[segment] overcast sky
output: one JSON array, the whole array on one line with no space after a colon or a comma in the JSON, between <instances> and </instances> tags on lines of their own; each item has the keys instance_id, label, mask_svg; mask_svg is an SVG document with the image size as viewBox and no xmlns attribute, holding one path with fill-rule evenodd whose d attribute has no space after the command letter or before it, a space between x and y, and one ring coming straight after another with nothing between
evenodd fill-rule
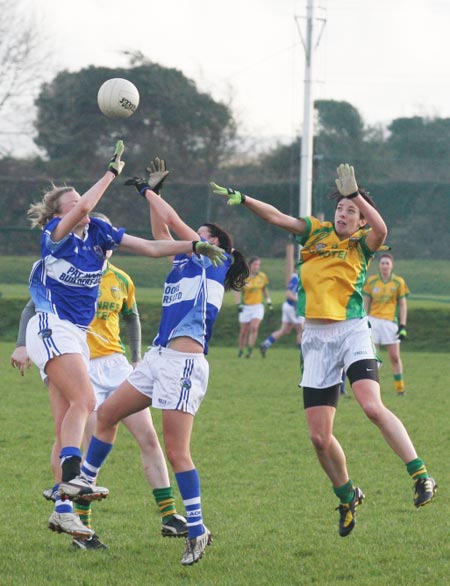
<instances>
[{"instance_id":1,"label":"overcast sky","mask_svg":"<svg viewBox=\"0 0 450 586\"><path fill-rule=\"evenodd\" d=\"M53 48L56 68L74 71L90 65L117 67L128 65L121 52L139 50L151 60L164 66L176 68L195 81L200 90L209 92L215 99L228 101L231 97L233 110L245 134L260 137L292 137L301 129L303 109L304 52L298 28L305 31L306 0L93 0L23 0L31 5L45 24L46 35ZM450 0L316 0L316 36L325 19L323 33L316 51L315 98L348 101L357 108L368 124L387 123L394 118L413 115L450 117L450 36L448 30L450 19Z\"/></svg>"}]
</instances>

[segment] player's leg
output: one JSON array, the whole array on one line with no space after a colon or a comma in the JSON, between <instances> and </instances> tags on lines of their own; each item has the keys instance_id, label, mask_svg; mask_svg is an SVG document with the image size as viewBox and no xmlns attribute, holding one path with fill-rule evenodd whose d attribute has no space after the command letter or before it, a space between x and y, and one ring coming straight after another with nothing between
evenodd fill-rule
<instances>
[{"instance_id":1,"label":"player's leg","mask_svg":"<svg viewBox=\"0 0 450 586\"><path fill-rule=\"evenodd\" d=\"M119 387L116 392L109 397L99 408L97 412L97 420L94 433L90 442L86 456L81 469L81 474L91 485L95 484L96 479L101 467L112 449L116 437L119 422L124 418L149 406L150 400L147 396L141 393L131 384L125 380Z\"/></svg>"},{"instance_id":2,"label":"player's leg","mask_svg":"<svg viewBox=\"0 0 450 586\"><path fill-rule=\"evenodd\" d=\"M240 324L239 341L239 345L238 358L243 357L248 338L249 329L250 325L249 321L242 322L241 320Z\"/></svg>"},{"instance_id":3,"label":"player's leg","mask_svg":"<svg viewBox=\"0 0 450 586\"><path fill-rule=\"evenodd\" d=\"M403 366L400 354L400 342L397 343L386 345L386 347L391 364L393 373L394 381L394 386L395 390L398 395L403 395L405 391L405 387L403 373Z\"/></svg>"},{"instance_id":4,"label":"player's leg","mask_svg":"<svg viewBox=\"0 0 450 586\"><path fill-rule=\"evenodd\" d=\"M173 491L170 481L165 459L151 416L150 410L147 408L123 418L122 422L127 428L136 440L140 448L143 467L146 478L153 491L153 495L161 513L162 527L161 532L163 536L174 537L187 536L186 519L177 513Z\"/></svg>"},{"instance_id":5,"label":"player's leg","mask_svg":"<svg viewBox=\"0 0 450 586\"><path fill-rule=\"evenodd\" d=\"M253 318L249 325L248 337L245 357L249 359L252 355L253 351L258 335L259 329L262 319L263 318Z\"/></svg>"},{"instance_id":6,"label":"player's leg","mask_svg":"<svg viewBox=\"0 0 450 586\"><path fill-rule=\"evenodd\" d=\"M289 334L293 328L293 324L285 322L282 322L281 327L277 330L271 333L260 345L260 350L263 357L265 357L268 349L277 341L282 337Z\"/></svg>"},{"instance_id":7,"label":"player's leg","mask_svg":"<svg viewBox=\"0 0 450 586\"><path fill-rule=\"evenodd\" d=\"M408 472L414 482L414 506L422 506L431 501L435 493L436 487L435 481L430 476L423 461L418 457L413 444L404 425L382 402L379 383L375 380L366 378L368 369L371 371L376 365L376 361L362 360L351 365L347 371L354 395L367 416L380 430L387 443L405 464Z\"/></svg>"},{"instance_id":8,"label":"player's leg","mask_svg":"<svg viewBox=\"0 0 450 586\"><path fill-rule=\"evenodd\" d=\"M185 551L181 563L186 566L197 562L202 557L206 547L212 540L211 534L204 524L201 501L201 492L200 477L191 457L190 444L194 418L190 413L173 410L163 410L163 432L167 456L173 469L186 511L188 534Z\"/></svg>"},{"instance_id":9,"label":"player's leg","mask_svg":"<svg viewBox=\"0 0 450 586\"><path fill-rule=\"evenodd\" d=\"M339 510L340 515L338 528L340 536L345 537L353 530L356 522L356 509L363 501L364 495L360 489L354 486L349 476L344 452L339 442L333 434L333 425L339 393L339 384L327 389L318 389L304 388L304 401L306 418L312 443L319 461L331 481L334 492L340 501Z\"/></svg>"}]
</instances>

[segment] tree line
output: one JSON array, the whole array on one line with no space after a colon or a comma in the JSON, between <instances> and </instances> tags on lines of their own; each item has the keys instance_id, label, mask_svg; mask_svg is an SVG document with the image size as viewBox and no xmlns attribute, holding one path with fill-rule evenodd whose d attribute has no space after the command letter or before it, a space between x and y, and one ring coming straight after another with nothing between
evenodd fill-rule
<instances>
[{"instance_id":1,"label":"tree line","mask_svg":"<svg viewBox=\"0 0 450 586\"><path fill-rule=\"evenodd\" d=\"M0 225L0 251L23 250L36 239L24 236L27 225L25 214L29 204L39 198L50 183L73 184L81 192L93 182L103 170L116 140L121 137L126 144L125 176L141 174L155 155L165 158L171 171L165 193L189 222L217 221L232 229L241 247L249 253L274 256L283 254L287 236L267 226L243 210L225 209L224 203L209 193L208 186L211 180L240 189L267 201L294 215L298 212L301 135L286 144L276 144L264 152L246 150L230 105L215 100L207 93L198 91L195 83L180 71L153 63L140 53L129 54L129 67L115 69L91 66L76 72L61 71L50 81L43 81L38 88L34 103L37 112L30 130L40 155L21 158L0 150L0 186L4 208ZM314 214L324 213L327 218L332 219L333 208L327 196L334 190L335 169L342 161L354 165L359 183L372 194L390 229L389 240L397 257L447 258L450 232L446 226L450 209L448 186L450 182L450 119L417 117L395 119L387 127L367 125L356 108L346 101L319 100L314 104L316 112L312 208ZM112 77L126 77L140 89L141 101L137 113L127 120L110 120L98 111L96 96L101 83ZM101 203L113 221L137 232L148 233L148 222L138 201L129 202L130 194L123 196L124 187L118 183ZM30 67L37 67L33 40L30 36L29 53L18 54L16 66L23 69L22 84ZM15 96L14 81L11 77L9 93L4 90L5 79L0 84L0 112ZM0 63L7 38L6 33L0 40ZM12 6L9 0L0 0L0 6Z\"/></svg>"}]
</instances>

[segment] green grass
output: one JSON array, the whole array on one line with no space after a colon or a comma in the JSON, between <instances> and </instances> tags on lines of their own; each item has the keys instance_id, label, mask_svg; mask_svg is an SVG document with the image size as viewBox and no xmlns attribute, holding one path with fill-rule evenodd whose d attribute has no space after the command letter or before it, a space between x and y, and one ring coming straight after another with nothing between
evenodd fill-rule
<instances>
[{"instance_id":1,"label":"green grass","mask_svg":"<svg viewBox=\"0 0 450 586\"><path fill-rule=\"evenodd\" d=\"M117 444L101 474L101 482L111 490L110 498L94 506L93 524L110 549L97 552L71 551L68 536L52 534L45 526L52 507L39 495L50 483L49 455L53 433L47 395L34 368L23 378L7 364L13 345L0 343L0 356L4 365L0 416L0 459L3 468L0 495L4 504L0 535L2 547L0 585L53 586L122 586L188 584L204 586L291 585L331 586L338 584L361 586L447 584L450 571L450 549L448 545L448 462L450 395L448 391L450 363L439 354L403 352L407 393L404 398L395 397L389 365L382 366L381 373L384 401L403 420L440 488L435 502L417 511L412 504L412 484L403 465L384 442L376 428L368 422L350 393L340 403L334 431L345 449L352 479L366 492L366 503L359 509L357 528L344 540L337 535L337 502L310 445L298 389L298 354L293 348L272 348L264 361L257 355L251 360L236 360L236 348L213 347L210 354L211 375L208 394L196 419L193 441L193 456L201 475L205 519L215 538L201 563L186 569L179 564L183 548L182 540L163 540L159 535L159 518L140 465L137 447L125 431L120 431ZM160 431L160 412L153 410L155 425Z\"/></svg>"}]
</instances>

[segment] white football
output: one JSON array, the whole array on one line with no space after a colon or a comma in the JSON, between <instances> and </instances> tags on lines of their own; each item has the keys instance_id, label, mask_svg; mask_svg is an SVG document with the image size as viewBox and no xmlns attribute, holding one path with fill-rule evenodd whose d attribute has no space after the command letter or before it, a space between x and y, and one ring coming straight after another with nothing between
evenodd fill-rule
<instances>
[{"instance_id":1,"label":"white football","mask_svg":"<svg viewBox=\"0 0 450 586\"><path fill-rule=\"evenodd\" d=\"M109 118L127 118L134 114L138 107L140 98L139 93L135 85L126 79L120 78L114 78L108 80L101 85L97 97L98 105L102 113Z\"/></svg>"}]
</instances>

